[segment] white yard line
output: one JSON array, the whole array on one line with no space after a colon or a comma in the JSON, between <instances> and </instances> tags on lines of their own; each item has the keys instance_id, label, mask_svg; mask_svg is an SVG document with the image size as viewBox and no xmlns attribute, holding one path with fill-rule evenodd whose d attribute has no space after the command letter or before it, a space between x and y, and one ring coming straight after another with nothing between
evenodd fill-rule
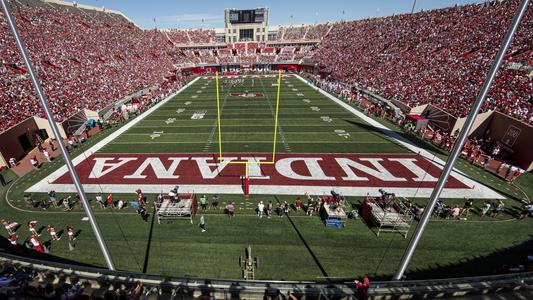
<instances>
[{"instance_id":1,"label":"white yard line","mask_svg":"<svg viewBox=\"0 0 533 300\"><path fill-rule=\"evenodd\" d=\"M424 149L412 144L409 140L369 117L348 104L327 92L315 86L298 75L294 76L309 86L333 101L350 112L363 120L411 151L419 154L434 164L440 167L444 166L445 162L428 151ZM472 198L482 198L505 199L502 195L487 187L482 184L464 176L463 173L456 169L450 174L470 187L479 194L472 196ZM465 195L458 195L458 198L469 197ZM442 193L445 198L445 191L451 189L445 189Z\"/></svg>"},{"instance_id":2,"label":"white yard line","mask_svg":"<svg viewBox=\"0 0 533 300\"><path fill-rule=\"evenodd\" d=\"M154 125L153 126L149 125L141 125L134 127L137 128L190 128L207 127L211 129L212 125L192 125L176 126L164 125L160 126ZM322 124L318 125L314 124L290 125L285 124L284 127L319 127L323 128L325 126L330 125L328 126L333 127L337 128L341 126L349 127L353 127L353 125L342 125L334 126L330 123L322 125ZM258 125L254 125L244 126L247 127L273 127L273 124L266 125L256 124ZM243 127L243 125L235 124L232 124L228 125L224 125L224 127ZM369 132L367 131L352 131L355 132ZM179 121L178 119L176 122Z\"/></svg>"},{"instance_id":3,"label":"white yard line","mask_svg":"<svg viewBox=\"0 0 533 300\"><path fill-rule=\"evenodd\" d=\"M251 118L222 118L221 121L249 121L254 120ZM317 120L317 118L303 118L293 117L281 118L280 116L279 120ZM214 120L211 118L205 118L205 117L201 120L207 121ZM149 121L159 121L157 120L146 120ZM166 116L162 116L162 117L166 117L170 115L164 115ZM182 120L176 120L176 122L179 121L184 121ZM216 120L216 116L215 114L215 118ZM227 126L225 125L223 124L223 126Z\"/></svg>"},{"instance_id":4,"label":"white yard line","mask_svg":"<svg viewBox=\"0 0 533 300\"><path fill-rule=\"evenodd\" d=\"M310 131L294 131L284 132L287 134L316 134L333 135L337 134L332 130L331 132L325 131L312 132ZM265 135L273 135L273 132L268 132L246 131L226 131L221 134L234 133L246 134ZM189 132L177 133L170 132L161 134L161 136L168 135L192 135L213 134L210 132ZM147 136L152 133L126 133L122 136ZM368 134L372 135L374 134L366 131L364 132L360 131L352 132L346 131L352 134ZM248 127L246 126L240 126L243 127Z\"/></svg>"},{"instance_id":5,"label":"white yard line","mask_svg":"<svg viewBox=\"0 0 533 300\"><path fill-rule=\"evenodd\" d=\"M291 144L318 144L322 143L329 144L333 143L338 144L346 143L355 144L390 144L390 141L377 141L373 142L369 141L317 141L292 141ZM192 141L193 142L185 141L159 141L161 142L151 140L150 141L146 141L116 142L112 144L141 144L145 145L158 144L203 144L206 142L199 142L201 141L196 142ZM255 143L271 143L272 145L273 141L253 141L249 140L237 141L224 141L223 139L222 144L231 143L242 143L246 144Z\"/></svg>"},{"instance_id":6,"label":"white yard line","mask_svg":"<svg viewBox=\"0 0 533 300\"><path fill-rule=\"evenodd\" d=\"M288 142L287 142L281 126L278 121L277 128L277 130L280 136L284 148L286 152L292 152L292 151ZM274 118L276 118L276 113L273 107L269 97L262 80L260 80L261 86L266 97L271 113ZM279 110L278 112L278 116L277 117L279 122ZM277 98L278 102L281 100ZM281 86L277 88L281 89ZM276 146L275 144L274 147Z\"/></svg>"},{"instance_id":7,"label":"white yard line","mask_svg":"<svg viewBox=\"0 0 533 300\"><path fill-rule=\"evenodd\" d=\"M219 125L218 123L218 119L215 119L214 125L212 126L212 130L206 144L205 145L203 149L203 152L208 152L209 148L210 149L216 134L217 134L217 129ZM223 100L222 104L220 108L220 112L221 114L224 108L231 91L231 87L229 87ZM218 110L217 113L218 115Z\"/></svg>"},{"instance_id":8,"label":"white yard line","mask_svg":"<svg viewBox=\"0 0 533 300\"><path fill-rule=\"evenodd\" d=\"M153 112L169 101L174 97L192 85L201 78L197 77L175 93L169 96L146 111L128 123L123 126L100 141L73 159L72 158L72 163L76 166L88 157L102 148L119 136L144 119ZM64 165L37 183L30 187L31 190L38 190L44 192L50 190L46 188L49 182L53 182L67 172L67 167Z\"/></svg>"},{"instance_id":9,"label":"white yard line","mask_svg":"<svg viewBox=\"0 0 533 300\"><path fill-rule=\"evenodd\" d=\"M320 195L329 194L332 189L345 196L365 196L368 194L375 194L379 187L358 187L338 186L334 185L328 186L279 185L268 185L252 184L250 187L250 194L277 195L302 195L307 192L313 195ZM197 194L242 194L243 190L241 185L229 185L223 184L219 185L207 184L180 184L180 190L184 192L193 192ZM87 193L98 193L102 190L117 193L131 193L132 189L132 184L84 184L84 188ZM386 187L387 192L394 193L398 196L411 198L418 197L429 197L434 188L416 188ZM465 188L463 189L444 189L442 193L442 198L480 198L480 189L475 189ZM140 189L147 194L156 194L162 191L171 190L176 185L160 184L136 184L135 187ZM68 184L62 184L60 185L54 185L54 190L59 193L72 193L72 185Z\"/></svg>"},{"instance_id":10,"label":"white yard line","mask_svg":"<svg viewBox=\"0 0 533 300\"><path fill-rule=\"evenodd\" d=\"M289 115L291 114L298 115L315 116L319 113L315 112L311 112L307 113L303 112L297 112L289 113L279 112L280 116L281 114L285 114ZM263 112L256 112L258 113L251 112L247 112L246 115L271 115L267 112L261 111ZM242 115L242 112L238 113L226 113L224 114L225 116L230 115ZM324 112L320 111L320 113L326 113L330 114L334 116L336 116L332 114L333 111L328 112ZM216 110L212 111L207 111L207 113L216 113ZM310 110L309 107L308 107L307 107L301 109L305 109ZM165 116L169 114L164 114L166 115L162 115L160 116ZM272 115L275 116L275 115L276 114Z\"/></svg>"}]
</instances>

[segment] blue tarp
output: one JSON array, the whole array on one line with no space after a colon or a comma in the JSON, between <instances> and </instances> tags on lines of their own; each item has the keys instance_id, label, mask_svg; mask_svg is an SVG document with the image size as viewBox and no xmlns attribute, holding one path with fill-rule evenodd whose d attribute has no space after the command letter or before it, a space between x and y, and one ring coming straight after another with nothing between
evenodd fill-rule
<instances>
[{"instance_id":1,"label":"blue tarp","mask_svg":"<svg viewBox=\"0 0 533 300\"><path fill-rule=\"evenodd\" d=\"M88 128L91 128L95 126L96 125L96 121L94 119L90 119L88 120L87 120L86 124Z\"/></svg>"},{"instance_id":2,"label":"blue tarp","mask_svg":"<svg viewBox=\"0 0 533 300\"><path fill-rule=\"evenodd\" d=\"M343 227L343 224L341 220L335 219L326 219L326 226L330 227L339 228L339 229Z\"/></svg>"}]
</instances>

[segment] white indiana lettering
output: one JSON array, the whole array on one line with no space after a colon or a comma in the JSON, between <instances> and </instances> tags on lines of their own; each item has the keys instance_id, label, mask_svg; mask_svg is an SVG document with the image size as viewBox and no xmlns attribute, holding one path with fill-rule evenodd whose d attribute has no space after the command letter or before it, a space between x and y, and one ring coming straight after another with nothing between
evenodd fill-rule
<instances>
[{"instance_id":1,"label":"white indiana lettering","mask_svg":"<svg viewBox=\"0 0 533 300\"><path fill-rule=\"evenodd\" d=\"M134 157L120 158L116 158L120 161L119 162L111 163L107 163L107 161L116 159L114 158L110 158L96 157L98 158L94 158L95 163L89 175L89 178L99 178L105 175L122 166L128 162L137 160L138 159ZM104 171L103 169L106 167L109 167Z\"/></svg>"},{"instance_id":2,"label":"white indiana lettering","mask_svg":"<svg viewBox=\"0 0 533 300\"><path fill-rule=\"evenodd\" d=\"M169 157L168 160L172 161L172 162L168 169L166 169L160 159L156 157L148 157L142 164L133 174L123 177L126 179L143 179L148 176L142 174L150 165L155 173L157 179L176 179L180 177L174 173L180 162L184 160L188 160L188 157Z\"/></svg>"},{"instance_id":3,"label":"white indiana lettering","mask_svg":"<svg viewBox=\"0 0 533 300\"><path fill-rule=\"evenodd\" d=\"M241 157L241 159L249 161L248 166L248 176L254 179L270 179L270 176L263 176L261 171L260 164L256 163L266 160L266 157Z\"/></svg>"},{"instance_id":4,"label":"white indiana lettering","mask_svg":"<svg viewBox=\"0 0 533 300\"><path fill-rule=\"evenodd\" d=\"M210 160L214 160L210 157L194 157L191 159L196 161L201 174L203 179L212 179L219 175L219 173L229 164L223 163L219 163L215 162L209 163L206 161ZM230 162L238 158L234 157L222 157L222 161L226 162ZM215 167L214 171L213 169L212 171L210 167Z\"/></svg>"},{"instance_id":5,"label":"white indiana lettering","mask_svg":"<svg viewBox=\"0 0 533 300\"><path fill-rule=\"evenodd\" d=\"M335 180L335 177L330 177L325 174L320 166L318 162L323 160L321 158L285 158L277 161L275 165L276 170L279 174L288 178L300 180ZM309 176L305 175L297 174L292 168L292 163L296 161L303 161L310 174Z\"/></svg>"},{"instance_id":6,"label":"white indiana lettering","mask_svg":"<svg viewBox=\"0 0 533 300\"><path fill-rule=\"evenodd\" d=\"M412 179L413 181L422 182L436 182L438 179L434 177L425 171L416 164L415 165L414 161L418 161L414 158L391 158L387 159L390 161L394 161L398 162L408 169L410 171L418 177Z\"/></svg>"},{"instance_id":7,"label":"white indiana lettering","mask_svg":"<svg viewBox=\"0 0 533 300\"><path fill-rule=\"evenodd\" d=\"M379 162L384 160L380 158L360 158L361 161L367 161L371 163L375 169L373 169L347 158L335 158L335 159L339 165L347 175L346 177L342 177L343 180L352 181L366 181L370 180L366 177L360 177L356 175L352 169L353 168L357 169L361 171L379 179L383 181L407 181L403 178L396 177L383 167Z\"/></svg>"}]
</instances>

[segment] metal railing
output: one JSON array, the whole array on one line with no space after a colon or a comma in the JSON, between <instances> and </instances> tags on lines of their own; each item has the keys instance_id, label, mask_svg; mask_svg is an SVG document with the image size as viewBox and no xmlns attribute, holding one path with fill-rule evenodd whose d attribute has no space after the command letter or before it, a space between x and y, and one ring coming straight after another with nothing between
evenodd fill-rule
<instances>
[{"instance_id":1,"label":"metal railing","mask_svg":"<svg viewBox=\"0 0 533 300\"><path fill-rule=\"evenodd\" d=\"M337 297L348 299L354 299L356 294L356 288L352 281L347 279L327 279L312 281L292 281L258 280L249 281L232 279L169 276L164 276L122 271L112 271L97 267L76 265L46 261L6 254L1 254L0 262L11 266L31 269L36 272L38 281L45 278L52 280L63 277L68 282L72 277L90 284L94 288L101 288L105 284L115 287L126 286L140 281L149 290L171 290L175 293L186 292L200 293L208 289L211 293L223 296L236 293L253 297L257 297L267 294L292 294ZM373 281L367 295L371 299L399 298L400 296L410 298L428 297L433 298L491 293L533 287L533 272L498 275L439 279L396 281Z\"/></svg>"}]
</instances>

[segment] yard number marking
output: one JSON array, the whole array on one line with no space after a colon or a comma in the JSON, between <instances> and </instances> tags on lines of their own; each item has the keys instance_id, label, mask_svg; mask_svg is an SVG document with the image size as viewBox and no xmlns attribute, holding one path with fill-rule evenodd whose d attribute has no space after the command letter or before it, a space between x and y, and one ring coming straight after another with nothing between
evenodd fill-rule
<instances>
[{"instance_id":1,"label":"yard number marking","mask_svg":"<svg viewBox=\"0 0 533 300\"><path fill-rule=\"evenodd\" d=\"M312 106L310 107L311 109L312 110L317 112L320 111L320 108L316 106Z\"/></svg>"},{"instance_id":2,"label":"yard number marking","mask_svg":"<svg viewBox=\"0 0 533 300\"><path fill-rule=\"evenodd\" d=\"M331 123L332 122L332 118L328 116L321 116L320 118L325 122Z\"/></svg>"},{"instance_id":3,"label":"yard number marking","mask_svg":"<svg viewBox=\"0 0 533 300\"><path fill-rule=\"evenodd\" d=\"M203 119L205 115L206 111L205 110L203 111L198 111L194 113L191 117L191 119L196 120Z\"/></svg>"},{"instance_id":4,"label":"yard number marking","mask_svg":"<svg viewBox=\"0 0 533 300\"><path fill-rule=\"evenodd\" d=\"M350 136L350 134L346 132L346 131L342 129L338 129L338 130L333 131L338 134L337 135L346 138L344 139L348 139Z\"/></svg>"},{"instance_id":5,"label":"yard number marking","mask_svg":"<svg viewBox=\"0 0 533 300\"><path fill-rule=\"evenodd\" d=\"M150 136L152 140L156 138L161 136L161 134L165 133L162 131L154 131Z\"/></svg>"},{"instance_id":6,"label":"yard number marking","mask_svg":"<svg viewBox=\"0 0 533 300\"><path fill-rule=\"evenodd\" d=\"M168 125L175 122L176 120L176 118L169 118L164 122Z\"/></svg>"}]
</instances>

